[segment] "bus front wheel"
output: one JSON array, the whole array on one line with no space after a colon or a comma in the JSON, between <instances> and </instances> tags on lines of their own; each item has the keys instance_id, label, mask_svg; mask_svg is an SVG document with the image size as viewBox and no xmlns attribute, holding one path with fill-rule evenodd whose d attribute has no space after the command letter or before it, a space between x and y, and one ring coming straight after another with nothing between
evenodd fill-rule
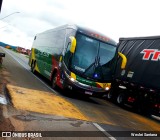
<instances>
[{"instance_id":1,"label":"bus front wheel","mask_svg":"<svg viewBox=\"0 0 160 140\"><path fill-rule=\"evenodd\" d=\"M57 74L55 73L52 78L52 88L55 89L56 89L57 85L56 86L57 78Z\"/></svg>"},{"instance_id":2,"label":"bus front wheel","mask_svg":"<svg viewBox=\"0 0 160 140\"><path fill-rule=\"evenodd\" d=\"M107 98L109 100L111 100L113 95L112 96L111 90L109 93L108 91Z\"/></svg>"}]
</instances>

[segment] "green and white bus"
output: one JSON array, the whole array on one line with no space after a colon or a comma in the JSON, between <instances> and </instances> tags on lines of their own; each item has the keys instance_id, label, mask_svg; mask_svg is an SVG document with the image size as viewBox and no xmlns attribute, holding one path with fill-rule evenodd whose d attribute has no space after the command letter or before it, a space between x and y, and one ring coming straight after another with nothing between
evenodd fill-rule
<instances>
[{"instance_id":1,"label":"green and white bus","mask_svg":"<svg viewBox=\"0 0 160 140\"><path fill-rule=\"evenodd\" d=\"M71 90L76 90L82 93L92 95L96 95L100 96L106 93L110 89L113 76L117 60L118 55L116 42L109 38L99 33L92 30L80 27L76 25L63 25L65 26L58 27L54 29L48 30L35 36L29 60L29 64L31 67L31 71L34 72L36 71L44 76L50 80L52 84L52 88L55 88L57 86L63 89L68 88Z\"/></svg>"}]
</instances>

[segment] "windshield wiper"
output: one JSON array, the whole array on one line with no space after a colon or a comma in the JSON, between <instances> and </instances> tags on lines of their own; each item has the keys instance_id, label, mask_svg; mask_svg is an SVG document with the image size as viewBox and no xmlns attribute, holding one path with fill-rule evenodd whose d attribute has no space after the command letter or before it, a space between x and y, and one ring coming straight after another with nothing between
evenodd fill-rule
<instances>
[{"instance_id":1,"label":"windshield wiper","mask_svg":"<svg viewBox=\"0 0 160 140\"><path fill-rule=\"evenodd\" d=\"M102 67L100 64L100 57L97 56L95 59L95 61L90 65L89 66L82 74L81 76L85 75L85 74L88 70L94 66L94 70L93 75L95 74L95 71L98 66L100 69L100 74L102 78L103 79L104 79Z\"/></svg>"},{"instance_id":2,"label":"windshield wiper","mask_svg":"<svg viewBox=\"0 0 160 140\"><path fill-rule=\"evenodd\" d=\"M96 62L96 58L95 57L95 61L90 65L89 66L82 74L82 76L85 75L85 74L88 70L94 66L95 66Z\"/></svg>"},{"instance_id":3,"label":"windshield wiper","mask_svg":"<svg viewBox=\"0 0 160 140\"><path fill-rule=\"evenodd\" d=\"M100 70L100 72L99 72L102 79L104 79L103 70L102 69L102 65L100 63L100 56L98 56L97 61L97 65L95 67L94 72L93 76L94 75L97 68L101 69Z\"/></svg>"}]
</instances>

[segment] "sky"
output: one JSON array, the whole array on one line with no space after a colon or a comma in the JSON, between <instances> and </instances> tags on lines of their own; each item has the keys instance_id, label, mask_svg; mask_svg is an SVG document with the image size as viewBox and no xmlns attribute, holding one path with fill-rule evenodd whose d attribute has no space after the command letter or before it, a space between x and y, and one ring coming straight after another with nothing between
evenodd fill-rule
<instances>
[{"instance_id":1,"label":"sky","mask_svg":"<svg viewBox=\"0 0 160 140\"><path fill-rule=\"evenodd\" d=\"M150 36L155 36L160 35L160 1L158 0L3 0L2 7L0 15L0 41L7 43L11 45L20 46L29 49L32 47L33 40L35 35L44 31L50 29L66 24L75 24L95 30L102 33L111 38L117 42L120 37L127 37Z\"/></svg>"}]
</instances>

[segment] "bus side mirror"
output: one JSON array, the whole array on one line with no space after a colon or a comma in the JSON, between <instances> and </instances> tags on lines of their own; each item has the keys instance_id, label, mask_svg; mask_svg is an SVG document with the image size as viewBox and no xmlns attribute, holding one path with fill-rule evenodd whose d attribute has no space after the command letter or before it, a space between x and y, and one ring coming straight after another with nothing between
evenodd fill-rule
<instances>
[{"instance_id":1,"label":"bus side mirror","mask_svg":"<svg viewBox=\"0 0 160 140\"><path fill-rule=\"evenodd\" d=\"M121 58L122 58L121 69L125 69L127 63L127 59L125 55L119 52L118 53Z\"/></svg>"},{"instance_id":2,"label":"bus side mirror","mask_svg":"<svg viewBox=\"0 0 160 140\"><path fill-rule=\"evenodd\" d=\"M71 43L70 52L73 53L75 52L76 45L76 41L75 37L71 36L69 38L71 39Z\"/></svg>"}]
</instances>

